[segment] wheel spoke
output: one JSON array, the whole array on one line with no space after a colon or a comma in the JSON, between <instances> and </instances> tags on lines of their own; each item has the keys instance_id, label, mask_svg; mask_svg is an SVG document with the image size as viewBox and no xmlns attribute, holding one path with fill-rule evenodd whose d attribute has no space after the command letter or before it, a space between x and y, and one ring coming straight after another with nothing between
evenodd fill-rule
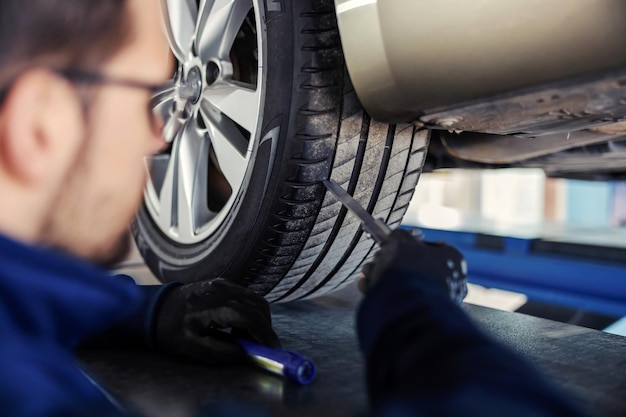
<instances>
[{"instance_id":1,"label":"wheel spoke","mask_svg":"<svg viewBox=\"0 0 626 417\"><path fill-rule=\"evenodd\" d=\"M152 98L152 104L153 113L164 121L163 137L166 141L171 142L176 134L181 122L177 120L178 116L173 113L176 91L174 85L157 93Z\"/></svg>"},{"instance_id":2,"label":"wheel spoke","mask_svg":"<svg viewBox=\"0 0 626 417\"><path fill-rule=\"evenodd\" d=\"M214 108L238 124L250 133L254 133L259 116L260 108L259 91L233 84L224 83L218 86L214 86L206 90L204 94L204 99Z\"/></svg>"},{"instance_id":3,"label":"wheel spoke","mask_svg":"<svg viewBox=\"0 0 626 417\"><path fill-rule=\"evenodd\" d=\"M184 121L181 117L180 112L176 112L170 111L170 112L166 119L162 132L163 139L167 142L172 142L179 133Z\"/></svg>"},{"instance_id":4,"label":"wheel spoke","mask_svg":"<svg viewBox=\"0 0 626 417\"><path fill-rule=\"evenodd\" d=\"M234 124L232 121L217 113L205 105L203 105L202 113L206 123L212 148L218 161L219 167L226 179L233 189L238 189L242 182L247 168L248 162L246 157L247 151L248 141Z\"/></svg>"},{"instance_id":5,"label":"wheel spoke","mask_svg":"<svg viewBox=\"0 0 626 417\"><path fill-rule=\"evenodd\" d=\"M172 83L165 88L155 93L151 99L151 103L152 107L156 110L162 109L163 106L167 104L171 104L175 97L176 93L176 88L173 80Z\"/></svg>"},{"instance_id":6,"label":"wheel spoke","mask_svg":"<svg viewBox=\"0 0 626 417\"><path fill-rule=\"evenodd\" d=\"M174 200L174 196L177 190L177 171L179 148L179 141L175 141L171 151L171 153L165 174L163 178L162 186L159 192L159 209L157 222L162 230L170 232L175 225L173 221L176 217L175 215L177 207Z\"/></svg>"},{"instance_id":7,"label":"wheel spoke","mask_svg":"<svg viewBox=\"0 0 626 417\"><path fill-rule=\"evenodd\" d=\"M198 12L195 0L161 0L165 30L170 46L175 56L180 62L184 62L190 53L194 35Z\"/></svg>"},{"instance_id":8,"label":"wheel spoke","mask_svg":"<svg viewBox=\"0 0 626 417\"><path fill-rule=\"evenodd\" d=\"M196 230L200 225L199 220L206 217L208 210L206 202L206 194L209 156L208 141L199 129L194 121L190 121L186 125L179 138L178 167L177 171L178 175L176 200L177 204L177 223L179 236L183 239L193 238Z\"/></svg>"},{"instance_id":9,"label":"wheel spoke","mask_svg":"<svg viewBox=\"0 0 626 417\"><path fill-rule=\"evenodd\" d=\"M158 221L163 230L175 230L180 240L184 242L192 240L198 227L202 226L204 221L208 221L210 215L207 204L207 187L209 152L210 143L193 121L189 121L181 131L174 144L167 168L164 177L159 197L160 203L159 217Z\"/></svg>"},{"instance_id":10,"label":"wheel spoke","mask_svg":"<svg viewBox=\"0 0 626 417\"><path fill-rule=\"evenodd\" d=\"M201 0L199 14L196 36L197 48L199 55L204 62L208 62L210 59L229 60L229 54L235 39L247 15L253 7L252 0Z\"/></svg>"}]
</instances>

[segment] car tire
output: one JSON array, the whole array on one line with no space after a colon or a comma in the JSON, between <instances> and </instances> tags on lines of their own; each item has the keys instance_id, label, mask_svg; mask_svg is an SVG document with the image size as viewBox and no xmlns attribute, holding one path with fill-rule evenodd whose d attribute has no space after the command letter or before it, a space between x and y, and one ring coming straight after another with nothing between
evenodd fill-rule
<instances>
[{"instance_id":1,"label":"car tire","mask_svg":"<svg viewBox=\"0 0 626 417\"><path fill-rule=\"evenodd\" d=\"M197 239L178 240L171 227L159 220L158 205L171 207L172 192L165 196L153 187L131 228L139 250L153 273L164 282L176 281L189 282L221 276L247 286L275 303L313 297L342 288L358 277L361 265L373 256L374 241L360 230L360 224L323 186L320 181L329 178L341 185L371 213L393 227L399 224L408 206L422 169L428 144L429 132L411 124L390 125L373 121L363 109L351 85L342 53L333 0L274 1L250 0L254 11L259 61L259 74L256 89L261 92L257 128L249 134L248 163L240 185L233 186L226 205L209 210L213 216L208 235ZM226 167L222 166L194 171L196 183L206 195L216 174ZM152 160L152 164L182 168L175 155L178 138L174 140L170 149ZM208 129L200 140L212 141ZM150 185L158 175L152 172L150 167ZM216 163L216 158L207 156L208 164ZM211 146L194 148L206 151Z\"/></svg>"}]
</instances>

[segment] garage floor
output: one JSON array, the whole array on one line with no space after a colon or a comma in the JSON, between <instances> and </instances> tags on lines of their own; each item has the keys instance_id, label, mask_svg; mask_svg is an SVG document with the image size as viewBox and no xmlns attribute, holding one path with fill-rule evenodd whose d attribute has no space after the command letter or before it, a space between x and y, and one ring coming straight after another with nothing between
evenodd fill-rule
<instances>
[{"instance_id":1,"label":"garage floor","mask_svg":"<svg viewBox=\"0 0 626 417\"><path fill-rule=\"evenodd\" d=\"M286 348L298 351L313 359L319 369L316 380L307 387L297 386L253 367L219 368L186 363L145 351L88 351L81 354L84 367L122 403L147 416L186 417L203 405L226 400L264 409L276 416L308 416L341 417L365 415L367 408L363 374L364 370L354 331L354 311L360 297L356 290L351 287L339 293L313 300L272 307L275 327ZM538 366L590 411L600 416L626 416L626 338L588 329L519 314L466 305L467 311L487 332L536 362Z\"/></svg>"}]
</instances>

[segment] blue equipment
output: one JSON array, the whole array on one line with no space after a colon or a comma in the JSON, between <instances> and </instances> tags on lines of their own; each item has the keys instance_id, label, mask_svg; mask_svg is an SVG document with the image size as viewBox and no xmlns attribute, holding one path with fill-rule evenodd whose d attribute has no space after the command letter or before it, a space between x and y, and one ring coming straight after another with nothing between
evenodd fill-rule
<instances>
[{"instance_id":1,"label":"blue equipment","mask_svg":"<svg viewBox=\"0 0 626 417\"><path fill-rule=\"evenodd\" d=\"M272 373L283 376L289 379L304 385L311 383L315 376L316 372L316 367L312 361L298 353L277 348L273 348L256 344L248 341L238 341L253 362L258 366Z\"/></svg>"}]
</instances>

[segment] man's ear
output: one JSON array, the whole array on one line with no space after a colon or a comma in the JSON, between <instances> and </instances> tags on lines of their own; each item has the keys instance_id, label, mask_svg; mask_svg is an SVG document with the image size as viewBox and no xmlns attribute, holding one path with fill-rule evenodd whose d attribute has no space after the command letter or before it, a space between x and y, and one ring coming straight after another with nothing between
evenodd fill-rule
<instances>
[{"instance_id":1,"label":"man's ear","mask_svg":"<svg viewBox=\"0 0 626 417\"><path fill-rule=\"evenodd\" d=\"M14 82L4 103L0 115L1 120L0 145L0 158L4 167L15 180L25 183L41 182L57 175L63 175L62 171L68 169L64 165L71 164L85 132L83 113L78 95L70 83L47 69L33 69L25 73Z\"/></svg>"}]
</instances>

